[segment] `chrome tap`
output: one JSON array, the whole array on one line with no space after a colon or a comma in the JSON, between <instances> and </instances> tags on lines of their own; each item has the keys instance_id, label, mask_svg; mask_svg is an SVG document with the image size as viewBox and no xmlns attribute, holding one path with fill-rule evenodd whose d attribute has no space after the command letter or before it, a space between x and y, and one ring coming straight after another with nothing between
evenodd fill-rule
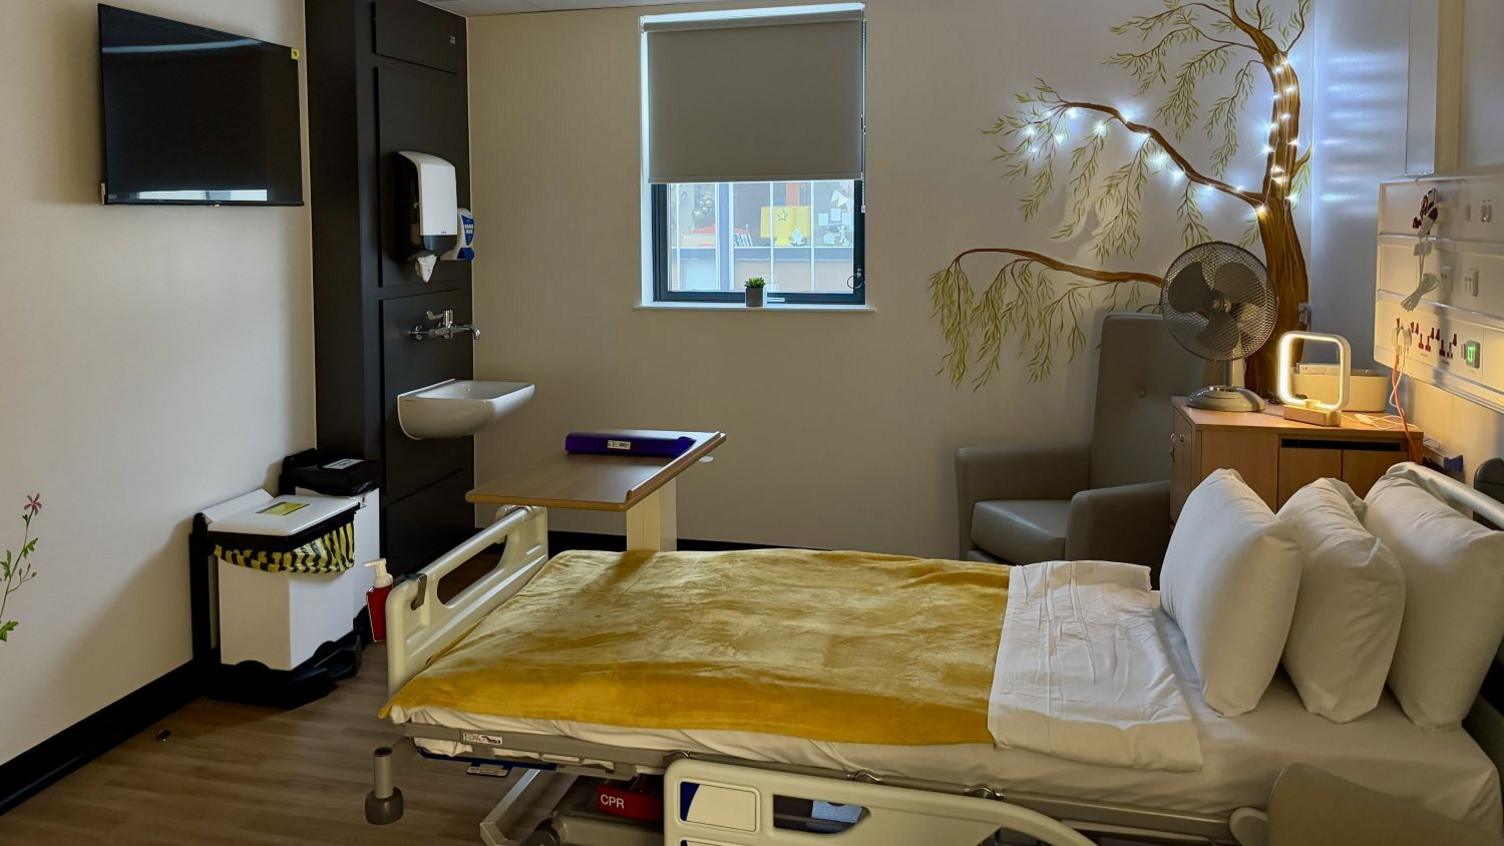
<instances>
[{"instance_id":1,"label":"chrome tap","mask_svg":"<svg viewBox=\"0 0 1504 846\"><path fill-rule=\"evenodd\" d=\"M465 324L455 325L454 320L454 313L452 309L446 309L440 315L430 311L426 311L426 318L432 325L426 327L421 324L416 325L408 334L415 340L421 340L431 337L451 340L458 335L470 333L473 340L479 338L480 330L473 324Z\"/></svg>"}]
</instances>

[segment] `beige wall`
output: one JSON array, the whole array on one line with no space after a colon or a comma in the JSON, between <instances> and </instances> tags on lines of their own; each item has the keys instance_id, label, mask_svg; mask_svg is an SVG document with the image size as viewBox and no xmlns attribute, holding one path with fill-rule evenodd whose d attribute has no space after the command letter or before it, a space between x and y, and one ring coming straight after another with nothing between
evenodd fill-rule
<instances>
[{"instance_id":1,"label":"beige wall","mask_svg":"<svg viewBox=\"0 0 1504 846\"><path fill-rule=\"evenodd\" d=\"M873 314L671 312L634 309L640 291L639 9L481 17L470 22L473 193L478 222L474 315L485 332L476 349L477 376L535 381L539 392L529 407L477 438L479 477L560 447L566 431L588 427L721 428L731 436L713 464L692 469L680 485L680 532L686 537L955 555L952 456L958 445L1004 443L1022 446L1085 440L1093 377L1087 356L1035 385L1009 349L1005 371L981 391L953 387L936 373L944 345L931 318L926 279L964 247L1009 243L1044 246L1069 258L1080 245L1051 245L1046 236L1059 222L1058 207L1026 225L1016 213L1016 189L1000 181L992 141L979 132L1012 104L1012 95L1043 74L1058 87L1135 105L1146 116L1156 101L1132 96L1133 84L1101 61L1124 46L1108 30L1127 10L1089 1L873 0L869 4L869 84L868 273ZM1178 225L1150 225L1137 259L1121 264L1161 272L1179 250ZM1214 201L1209 211L1222 237L1238 238L1247 212ZM620 532L619 520L562 514L551 518L555 527ZM1169 185L1154 182L1145 219L1174 221ZM1257 172L1258 145L1250 141L1233 176ZM974 268L978 280L992 275L983 261Z\"/></svg>"},{"instance_id":2,"label":"beige wall","mask_svg":"<svg viewBox=\"0 0 1504 846\"><path fill-rule=\"evenodd\" d=\"M96 3L91 0L7 0L0 9L0 147L5 199L0 205L0 397L0 549L20 542L23 496L40 490L45 508L35 522L39 577L12 596L5 614L21 623L0 651L0 689L6 716L0 723L1 762L187 661L190 655L186 546L187 522L196 510L265 482L272 463L313 440L312 341L308 213L306 208L229 209L101 206ZM297 46L303 45L301 0L135 0L131 8Z\"/></svg>"}]
</instances>

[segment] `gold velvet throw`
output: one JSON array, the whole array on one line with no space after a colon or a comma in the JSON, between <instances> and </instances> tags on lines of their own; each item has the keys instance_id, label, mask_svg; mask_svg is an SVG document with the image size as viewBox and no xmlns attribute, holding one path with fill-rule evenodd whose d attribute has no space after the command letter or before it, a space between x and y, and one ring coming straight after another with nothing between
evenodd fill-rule
<instances>
[{"instance_id":1,"label":"gold velvet throw","mask_svg":"<svg viewBox=\"0 0 1504 846\"><path fill-rule=\"evenodd\" d=\"M439 707L479 714L633 727L760 732L834 742L907 745L993 742L987 726L988 699L1008 592L1008 569L1002 566L855 552L758 550L719 553L567 552L556 557L527 585L405 686L384 709Z\"/></svg>"}]
</instances>

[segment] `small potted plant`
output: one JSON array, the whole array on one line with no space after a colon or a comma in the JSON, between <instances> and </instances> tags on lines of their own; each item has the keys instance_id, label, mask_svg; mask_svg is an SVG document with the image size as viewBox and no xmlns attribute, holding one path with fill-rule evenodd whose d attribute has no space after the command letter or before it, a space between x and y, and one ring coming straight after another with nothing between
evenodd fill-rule
<instances>
[{"instance_id":1,"label":"small potted plant","mask_svg":"<svg viewBox=\"0 0 1504 846\"><path fill-rule=\"evenodd\" d=\"M764 294L767 281L761 276L748 278L744 283L746 307L759 308L764 305Z\"/></svg>"}]
</instances>

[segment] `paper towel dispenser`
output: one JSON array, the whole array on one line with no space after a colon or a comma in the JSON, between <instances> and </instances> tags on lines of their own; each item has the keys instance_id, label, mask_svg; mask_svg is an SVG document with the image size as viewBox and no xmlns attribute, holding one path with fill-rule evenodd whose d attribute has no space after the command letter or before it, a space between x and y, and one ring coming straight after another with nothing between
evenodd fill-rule
<instances>
[{"instance_id":1,"label":"paper towel dispenser","mask_svg":"<svg viewBox=\"0 0 1504 846\"><path fill-rule=\"evenodd\" d=\"M398 235L399 251L404 259L413 260L423 281L428 282L437 256L454 248L458 241L457 185L454 165L445 159L426 153L400 150L397 155L401 212L398 216Z\"/></svg>"}]
</instances>

